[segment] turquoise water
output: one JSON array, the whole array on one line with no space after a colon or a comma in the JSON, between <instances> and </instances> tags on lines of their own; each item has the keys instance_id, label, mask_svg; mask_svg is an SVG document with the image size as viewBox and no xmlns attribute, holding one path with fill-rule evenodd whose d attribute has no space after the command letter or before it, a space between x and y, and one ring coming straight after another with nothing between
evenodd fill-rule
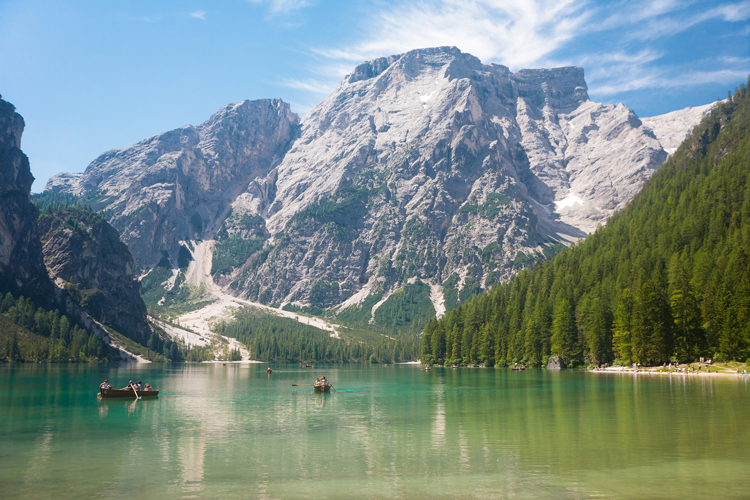
<instances>
[{"instance_id":1,"label":"turquoise water","mask_svg":"<svg viewBox=\"0 0 750 500\"><path fill-rule=\"evenodd\" d=\"M517 498L640 498L750 498L750 391L747 379L718 379L600 374L530 370L518 373L502 369L421 370L415 366L328 366L305 370L295 365L274 365L274 374L265 375L266 365L156 364L143 366L29 365L0 367L0 489L2 498L160 498ZM155 400L96 400L97 385L106 377L117 388L134 379L150 383L162 393ZM339 391L318 395L309 387L292 387L292 383L308 383L325 374Z\"/></svg>"}]
</instances>

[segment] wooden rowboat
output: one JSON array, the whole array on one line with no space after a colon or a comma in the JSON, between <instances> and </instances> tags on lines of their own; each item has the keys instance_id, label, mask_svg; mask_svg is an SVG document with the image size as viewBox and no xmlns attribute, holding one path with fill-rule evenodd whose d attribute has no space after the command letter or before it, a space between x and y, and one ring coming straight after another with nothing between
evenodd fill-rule
<instances>
[{"instance_id":1,"label":"wooden rowboat","mask_svg":"<svg viewBox=\"0 0 750 500\"><path fill-rule=\"evenodd\" d=\"M325 393L330 391L331 387L331 385L313 385L315 391L317 392L321 392Z\"/></svg>"},{"instance_id":2,"label":"wooden rowboat","mask_svg":"<svg viewBox=\"0 0 750 500\"><path fill-rule=\"evenodd\" d=\"M102 398L129 398L134 399L135 395L133 390L111 389L101 389L98 395ZM150 397L159 395L159 390L154 390L148 391L143 390L141 391L137 391L137 395L143 397Z\"/></svg>"}]
</instances>

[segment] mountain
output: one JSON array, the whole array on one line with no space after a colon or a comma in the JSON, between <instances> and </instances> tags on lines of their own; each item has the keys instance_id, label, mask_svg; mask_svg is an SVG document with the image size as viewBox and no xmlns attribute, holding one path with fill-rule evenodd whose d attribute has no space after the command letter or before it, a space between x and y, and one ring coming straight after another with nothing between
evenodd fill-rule
<instances>
[{"instance_id":1,"label":"mountain","mask_svg":"<svg viewBox=\"0 0 750 500\"><path fill-rule=\"evenodd\" d=\"M716 361L747 360L750 355L750 146L750 94L743 84L730 99L715 106L623 211L613 216L604 228L532 270L524 271L512 281L464 303L439 321L432 319L425 328L420 359L450 363L524 364L545 365L549 356L559 356L568 364L635 363L659 365L671 361L688 362L703 357Z\"/></svg>"},{"instance_id":2,"label":"mountain","mask_svg":"<svg viewBox=\"0 0 750 500\"><path fill-rule=\"evenodd\" d=\"M149 138L125 150L108 151L92 162L83 174L62 174L50 180L45 190L57 193L85 194L89 203L96 209L106 209L109 221L120 233L122 240L127 243L138 265L151 267L162 258L162 252L176 250L181 240L196 240L214 236L231 209L231 204L244 192L257 193L259 199L273 196L272 183L264 181L273 164L283 156L299 121L297 117L281 100L262 100L226 106L199 127L188 126Z\"/></svg>"},{"instance_id":3,"label":"mountain","mask_svg":"<svg viewBox=\"0 0 750 500\"><path fill-rule=\"evenodd\" d=\"M141 296L140 282L134 279L132 257L126 245L120 241L117 231L105 221L101 215L83 207L68 206L43 211L39 221L39 229L45 264L52 278L60 281L61 287L65 289L74 302L83 308L92 319L111 327L143 345L147 343L152 332L148 323L146 307Z\"/></svg>"},{"instance_id":4,"label":"mountain","mask_svg":"<svg viewBox=\"0 0 750 500\"><path fill-rule=\"evenodd\" d=\"M140 283L134 279L131 255L114 230L100 215L81 207L49 207L41 212L31 201L31 187L33 180L28 159L20 148L24 122L11 103L0 99L0 242L0 292L3 297L0 307L0 358L12 361L96 361L132 358L127 352L111 347L110 332L103 325L140 342L145 342L152 333L147 318L145 305L140 295Z\"/></svg>"},{"instance_id":5,"label":"mountain","mask_svg":"<svg viewBox=\"0 0 750 500\"><path fill-rule=\"evenodd\" d=\"M107 152L91 163L83 174L61 174L48 182L48 191L76 194L105 214L129 247L139 268L158 271L157 289L149 288L162 305L180 287L219 289L240 297L312 313L334 305L376 323L376 310L390 301L394 292L412 286L406 295L440 313L495 283L505 282L539 259L543 260L590 232L627 203L668 156L677 137L696 124L701 112L681 113L679 120L652 119L650 128L626 106L591 103L581 67L512 71L502 65L487 65L451 46L419 50L359 64L334 92L299 120L280 100L247 101L225 107L200 127L189 126L152 137L124 150Z\"/></svg>"}]
</instances>

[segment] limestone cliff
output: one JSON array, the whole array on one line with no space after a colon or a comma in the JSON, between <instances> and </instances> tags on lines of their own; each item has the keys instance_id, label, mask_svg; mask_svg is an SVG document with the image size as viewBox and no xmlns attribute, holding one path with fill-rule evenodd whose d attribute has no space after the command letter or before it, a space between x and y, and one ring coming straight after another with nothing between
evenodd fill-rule
<instances>
[{"instance_id":1,"label":"limestone cliff","mask_svg":"<svg viewBox=\"0 0 750 500\"><path fill-rule=\"evenodd\" d=\"M30 191L34 178L31 173L28 159L20 148L24 124L24 120L15 110L14 106L0 98L0 285L4 289L28 296L50 298L52 290L42 257L42 250L37 231L37 210L30 201Z\"/></svg>"},{"instance_id":2,"label":"limestone cliff","mask_svg":"<svg viewBox=\"0 0 750 500\"><path fill-rule=\"evenodd\" d=\"M105 153L91 163L83 174L57 176L50 181L46 190L85 195L94 208L109 210L109 221L120 233L139 267L150 267L159 262L164 251L177 255L180 240L202 239L214 235L229 212L231 203L245 190L257 193L261 199L274 193L264 192L265 179L272 167L282 158L297 127L298 119L286 103L279 100L259 100L227 105L199 127L187 126L146 139L129 148Z\"/></svg>"},{"instance_id":3,"label":"limestone cliff","mask_svg":"<svg viewBox=\"0 0 750 500\"><path fill-rule=\"evenodd\" d=\"M42 212L39 224L45 264L51 276L60 282L70 297L94 319L145 345L151 332L147 319L146 307L140 295L140 283L134 279L132 257L126 245L120 241L117 231L108 224L101 215L83 207L70 206Z\"/></svg>"},{"instance_id":4,"label":"limestone cliff","mask_svg":"<svg viewBox=\"0 0 750 500\"><path fill-rule=\"evenodd\" d=\"M429 284L435 310L454 306L463 296L504 280L590 232L625 205L668 156L674 138L697 123L701 113L681 114L679 120L652 118L650 128L625 106L591 103L581 67L511 71L502 65L487 65L451 46L417 50L359 64L334 92L299 120L281 100L249 101L225 107L200 127L186 127L147 139L127 149L105 153L80 174L64 174L49 181L48 190L80 194L106 212L141 266L150 268L160 261L174 267L173 272L161 269L158 281L170 290L187 275L211 280L232 294L267 303L291 303L321 307L367 303L373 312L391 292L418 278ZM175 265L188 250L200 265ZM205 240L196 246L188 240Z\"/></svg>"}]
</instances>

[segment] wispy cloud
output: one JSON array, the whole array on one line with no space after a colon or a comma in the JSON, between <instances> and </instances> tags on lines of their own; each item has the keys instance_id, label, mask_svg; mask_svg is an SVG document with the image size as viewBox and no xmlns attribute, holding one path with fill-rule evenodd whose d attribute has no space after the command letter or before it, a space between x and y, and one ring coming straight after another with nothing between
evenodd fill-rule
<instances>
[{"instance_id":1,"label":"wispy cloud","mask_svg":"<svg viewBox=\"0 0 750 500\"><path fill-rule=\"evenodd\" d=\"M688 71L677 74L669 74L665 72L653 71L633 76L631 79L617 81L592 88L591 90L599 95L608 96L630 91L639 90L644 88L657 89L683 88L711 83L732 84L747 77L747 71L726 69L711 71Z\"/></svg>"},{"instance_id":2,"label":"wispy cloud","mask_svg":"<svg viewBox=\"0 0 750 500\"><path fill-rule=\"evenodd\" d=\"M278 82L281 86L307 91L316 94L326 95L330 93L332 88L336 86L338 82L330 80L328 81L323 81L313 78L303 80L295 79L283 79Z\"/></svg>"},{"instance_id":3,"label":"wispy cloud","mask_svg":"<svg viewBox=\"0 0 750 500\"><path fill-rule=\"evenodd\" d=\"M592 14L585 8L588 2L579 0L475 0L471 2L456 0L441 0L437 2L419 2L376 13L367 23L369 27L362 39L344 47L316 49L317 53L327 58L357 61L403 52L416 48L446 45L454 45L484 60L500 61L511 66L527 66L538 62L574 38Z\"/></svg>"},{"instance_id":4,"label":"wispy cloud","mask_svg":"<svg viewBox=\"0 0 750 500\"><path fill-rule=\"evenodd\" d=\"M203 20L205 20L206 13L207 12L202 10L198 10L193 12L192 13L191 11L190 16L196 19Z\"/></svg>"},{"instance_id":5,"label":"wispy cloud","mask_svg":"<svg viewBox=\"0 0 750 500\"><path fill-rule=\"evenodd\" d=\"M616 3L587 0L439 0L435 2L418 1L379 11L367 19L367 28L358 39L336 47L319 47L311 50L324 60L352 65L356 62L424 47L454 45L486 62L497 62L516 69L554 65L580 65L585 67L592 90L600 95L610 95L635 89L664 88L679 85L734 81L748 69L748 61L740 59L717 58L706 65L707 71L688 70L670 61L668 49L653 49L648 41L674 36L707 21L738 23L750 19L750 0L720 4L699 0L622 0ZM580 46L598 38L608 48L593 43L594 51Z\"/></svg>"},{"instance_id":6,"label":"wispy cloud","mask_svg":"<svg viewBox=\"0 0 750 500\"><path fill-rule=\"evenodd\" d=\"M288 14L310 6L314 5L314 0L247 0L251 3L256 4L267 4L269 12L272 14Z\"/></svg>"},{"instance_id":7,"label":"wispy cloud","mask_svg":"<svg viewBox=\"0 0 750 500\"><path fill-rule=\"evenodd\" d=\"M291 12L299 10L303 8L311 6L314 3L310 0L271 0L269 9L273 13L278 13L287 14Z\"/></svg>"}]
</instances>

